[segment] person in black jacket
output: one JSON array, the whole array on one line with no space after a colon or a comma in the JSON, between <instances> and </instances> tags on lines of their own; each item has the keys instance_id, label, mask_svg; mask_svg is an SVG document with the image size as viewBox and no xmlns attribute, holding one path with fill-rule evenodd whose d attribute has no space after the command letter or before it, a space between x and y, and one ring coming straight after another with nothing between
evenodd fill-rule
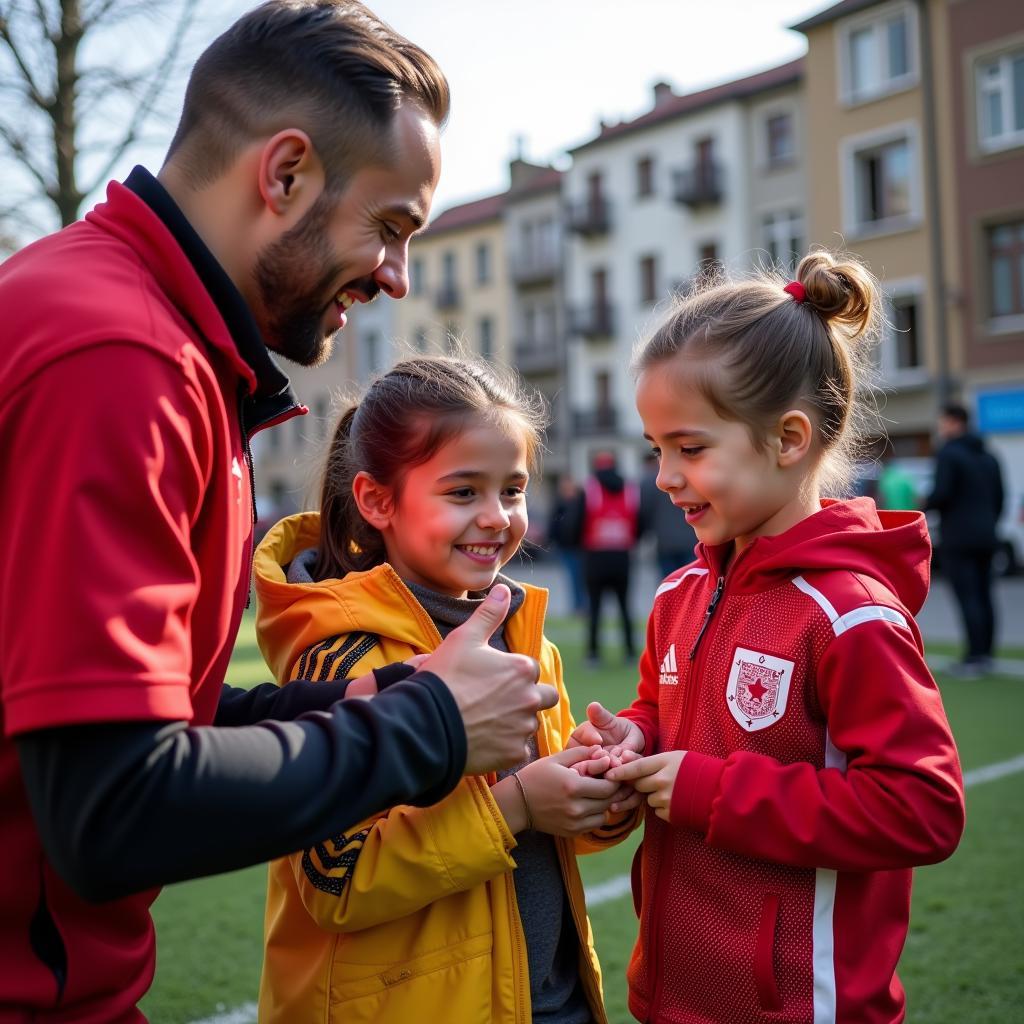
<instances>
[{"instance_id":1,"label":"person in black jacket","mask_svg":"<svg viewBox=\"0 0 1024 1024\"><path fill-rule=\"evenodd\" d=\"M944 442L937 452L934 485L924 507L939 512L941 563L959 605L965 629L967 646L963 659L954 671L963 676L979 676L991 665L996 624L992 591L992 563L997 544L996 525L1003 509L1004 495L1002 475L998 461L986 448L981 437L969 430L969 414L961 404L948 404L939 418L938 431Z\"/></svg>"}]
</instances>

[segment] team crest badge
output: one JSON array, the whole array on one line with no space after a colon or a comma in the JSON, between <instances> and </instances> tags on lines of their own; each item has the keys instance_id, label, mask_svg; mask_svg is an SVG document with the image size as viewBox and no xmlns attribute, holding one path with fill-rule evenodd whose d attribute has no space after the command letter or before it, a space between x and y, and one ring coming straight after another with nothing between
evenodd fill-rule
<instances>
[{"instance_id":1,"label":"team crest badge","mask_svg":"<svg viewBox=\"0 0 1024 1024\"><path fill-rule=\"evenodd\" d=\"M794 667L794 662L740 647L735 651L726 693L729 710L741 728L749 732L765 729L780 719L785 714Z\"/></svg>"}]
</instances>

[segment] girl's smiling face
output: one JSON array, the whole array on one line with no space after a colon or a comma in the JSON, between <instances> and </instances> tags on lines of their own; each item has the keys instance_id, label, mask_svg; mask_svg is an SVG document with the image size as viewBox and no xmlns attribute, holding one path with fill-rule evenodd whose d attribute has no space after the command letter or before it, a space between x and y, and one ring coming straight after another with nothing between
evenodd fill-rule
<instances>
[{"instance_id":1,"label":"girl's smiling face","mask_svg":"<svg viewBox=\"0 0 1024 1024\"><path fill-rule=\"evenodd\" d=\"M452 597L465 597L468 592L485 590L519 547L527 529L526 488L529 480L526 441L511 418L506 428L476 419L426 461L406 471L397 489L380 488L380 500L372 517L360 500L363 513L383 535L389 562L403 579Z\"/></svg>"},{"instance_id":2,"label":"girl's smiling face","mask_svg":"<svg viewBox=\"0 0 1024 1024\"><path fill-rule=\"evenodd\" d=\"M819 508L816 489L806 487L806 433L810 426L805 415L796 410L782 415L778 428L767 432L763 449L755 446L745 423L722 418L676 360L645 369L637 380L636 401L646 437L659 457L658 487L669 495L704 544L719 545L734 540L739 551L755 537L780 534Z\"/></svg>"}]
</instances>

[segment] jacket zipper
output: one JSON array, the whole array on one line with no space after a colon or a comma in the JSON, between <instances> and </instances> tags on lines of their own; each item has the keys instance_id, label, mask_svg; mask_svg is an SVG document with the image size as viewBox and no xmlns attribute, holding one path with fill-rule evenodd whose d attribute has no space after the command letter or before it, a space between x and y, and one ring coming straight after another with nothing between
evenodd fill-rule
<instances>
[{"instance_id":1,"label":"jacket zipper","mask_svg":"<svg viewBox=\"0 0 1024 1024\"><path fill-rule=\"evenodd\" d=\"M718 577L716 588L707 607L702 625L689 654L689 659L692 663L696 655L699 646L704 636L724 590L725 580L725 576L723 575Z\"/></svg>"},{"instance_id":2,"label":"jacket zipper","mask_svg":"<svg viewBox=\"0 0 1024 1024\"><path fill-rule=\"evenodd\" d=\"M245 421L245 391L244 386L240 389L239 402L239 421L243 452L243 458L248 472L250 487L251 524L247 563L248 569L245 608L249 609L251 605L253 570L254 541L257 518L257 511L255 495L255 476L252 456L247 425Z\"/></svg>"},{"instance_id":3,"label":"jacket zipper","mask_svg":"<svg viewBox=\"0 0 1024 1024\"><path fill-rule=\"evenodd\" d=\"M684 701L683 715L674 745L671 749L680 749L689 738L697 705L697 699L702 677L704 659L698 664L694 662L700 645L707 631L724 592L725 574L718 577L716 587L706 609L703 622L687 659L692 663L689 676L689 683ZM653 912L649 929L648 947L652 952L650 960L656 979L648 1014L648 1020L654 1020L657 1009L661 1002L662 982L662 972L657 968L660 951ZM664 907L672 851L668 851L661 859L652 907Z\"/></svg>"}]
</instances>

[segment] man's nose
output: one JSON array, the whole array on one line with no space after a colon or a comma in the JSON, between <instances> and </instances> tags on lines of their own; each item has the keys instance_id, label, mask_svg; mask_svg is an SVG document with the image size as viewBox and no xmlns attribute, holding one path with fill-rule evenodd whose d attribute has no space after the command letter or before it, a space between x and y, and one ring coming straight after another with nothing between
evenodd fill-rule
<instances>
[{"instance_id":1,"label":"man's nose","mask_svg":"<svg viewBox=\"0 0 1024 1024\"><path fill-rule=\"evenodd\" d=\"M408 242L386 247L384 260L373 274L374 280L381 290L394 299L400 299L405 297L409 290L408 267Z\"/></svg>"}]
</instances>

